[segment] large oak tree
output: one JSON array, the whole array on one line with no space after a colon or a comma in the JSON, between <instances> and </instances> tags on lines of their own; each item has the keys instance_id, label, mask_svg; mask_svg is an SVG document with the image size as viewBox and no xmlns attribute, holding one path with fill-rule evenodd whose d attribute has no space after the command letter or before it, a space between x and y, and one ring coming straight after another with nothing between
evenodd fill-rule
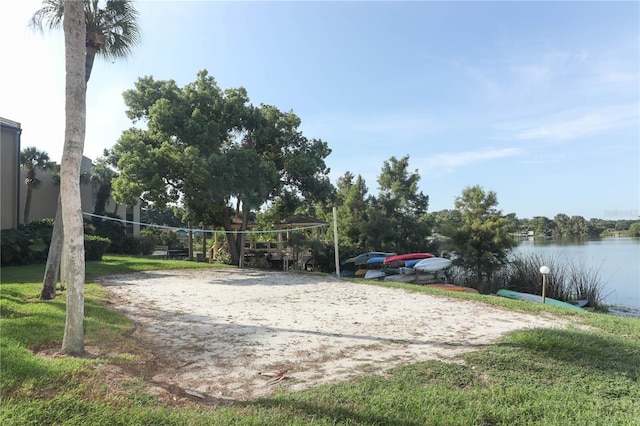
<instances>
[{"instance_id":1,"label":"large oak tree","mask_svg":"<svg viewBox=\"0 0 640 426\"><path fill-rule=\"evenodd\" d=\"M324 160L331 152L323 140L306 138L299 129L300 119L292 112L283 112L271 105L251 105L245 88L220 89L215 80L205 70L198 73L196 80L181 88L173 81L157 81L150 77L139 78L133 89L124 93L128 116L134 121L142 121L147 129L133 128L125 131L113 149L113 157L121 175L113 183L114 199L128 204L140 199L161 206L171 203L182 204L193 221L222 226L226 231L226 237L233 263L240 264L244 248L244 235L251 212L278 196L293 191L305 198L322 198L331 193L332 188Z\"/></svg>"}]
</instances>

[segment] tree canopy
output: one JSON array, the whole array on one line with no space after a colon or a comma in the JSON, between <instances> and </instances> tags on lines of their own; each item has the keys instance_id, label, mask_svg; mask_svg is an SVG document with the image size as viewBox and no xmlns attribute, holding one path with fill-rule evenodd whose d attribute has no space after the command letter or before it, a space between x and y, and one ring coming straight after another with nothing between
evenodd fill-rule
<instances>
[{"instance_id":1,"label":"tree canopy","mask_svg":"<svg viewBox=\"0 0 640 426\"><path fill-rule=\"evenodd\" d=\"M513 222L506 216L502 215L501 211L497 209L498 202L496 193L492 191L485 192L481 186L466 187L455 201L455 207L460 214L450 216L450 220L445 228L445 233L450 239L456 257L453 263L475 272L478 290L482 292L485 280L490 280L494 272L505 262L508 251L517 244L512 234L513 230Z\"/></svg>"},{"instance_id":2,"label":"tree canopy","mask_svg":"<svg viewBox=\"0 0 640 426\"><path fill-rule=\"evenodd\" d=\"M241 231L246 229L250 213L269 201L292 192L306 199L321 199L331 195L332 189L324 159L331 153L326 142L305 137L299 129L300 119L292 112L283 112L271 105L252 106L245 88L221 89L207 71L199 71L195 81L181 88L173 80L157 81L150 77L139 78L134 89L124 92L128 118L146 123L146 129L132 128L124 132L113 149L112 157L121 174L113 181L114 199L132 206L139 199L162 206L173 203L183 204L191 220L224 227L233 261L237 264L242 256L242 234L233 234L235 218Z\"/></svg>"},{"instance_id":3,"label":"tree canopy","mask_svg":"<svg viewBox=\"0 0 640 426\"><path fill-rule=\"evenodd\" d=\"M427 239L431 234L431 227L427 217L428 197L418 190L418 184L421 178L416 169L413 173L409 173L409 156L405 156L400 159L393 157L383 163L382 171L378 178L379 194L373 201L369 211L369 216L378 231L381 240L378 244L384 250L401 253L416 251L425 251L430 244ZM375 230L370 230L369 235L375 235Z\"/></svg>"},{"instance_id":4,"label":"tree canopy","mask_svg":"<svg viewBox=\"0 0 640 426\"><path fill-rule=\"evenodd\" d=\"M378 196L368 195L368 189L364 180L360 175L354 176L351 172L347 172L337 180L337 190L335 200L338 222L340 246L349 254L356 254L366 251L382 251L404 253L415 251L428 251L434 244L430 239L431 231L430 219L427 214L428 197L418 190L419 175L417 171L409 172L409 155L399 159L392 157L384 162L378 180ZM332 221L331 213L324 205L318 209L323 210L325 220ZM329 229L329 236L334 233Z\"/></svg>"}]
</instances>

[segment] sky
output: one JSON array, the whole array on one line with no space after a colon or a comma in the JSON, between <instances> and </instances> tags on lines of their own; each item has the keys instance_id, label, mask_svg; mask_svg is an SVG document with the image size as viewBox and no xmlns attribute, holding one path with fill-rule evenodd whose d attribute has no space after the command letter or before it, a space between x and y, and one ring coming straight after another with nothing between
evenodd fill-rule
<instances>
[{"instance_id":1,"label":"sky","mask_svg":"<svg viewBox=\"0 0 640 426\"><path fill-rule=\"evenodd\" d=\"M175 80L181 87L195 80L198 71L206 69L222 89L245 87L253 105L268 104L298 114L305 137L325 140L333 153L325 160L333 183L347 171L363 177L371 195L378 195L377 179L386 160L409 156L409 171L421 175L419 190L429 197L429 212L452 208L465 187L478 185L497 194L499 210L525 218L563 214L610 220L639 218L640 210L640 2L513 1L289 2L147 1L136 2L143 39L129 58L114 63L97 58L88 86L85 156L95 159L116 143L122 132L134 125L126 118L122 92L133 88L139 77L152 76L157 80ZM0 116L22 124L22 147L35 146L60 163L64 140L64 43L62 31L35 32L28 27L29 18L41 6L41 0L20 0L0 4Z\"/></svg>"}]
</instances>

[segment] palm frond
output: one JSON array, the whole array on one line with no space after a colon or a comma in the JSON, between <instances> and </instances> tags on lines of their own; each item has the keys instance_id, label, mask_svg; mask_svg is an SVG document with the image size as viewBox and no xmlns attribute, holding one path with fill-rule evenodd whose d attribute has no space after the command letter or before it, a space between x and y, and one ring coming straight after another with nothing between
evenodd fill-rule
<instances>
[{"instance_id":1,"label":"palm frond","mask_svg":"<svg viewBox=\"0 0 640 426\"><path fill-rule=\"evenodd\" d=\"M131 0L107 0L103 8L100 7L100 0L84 0L85 8L85 18L87 33L87 46L91 46L96 54L100 55L109 60L125 57L132 53L133 47L139 43L141 39L140 29L137 24L138 14ZM41 8L35 12L30 20L29 25L32 29L40 31L46 29L58 29L62 28L64 12L64 0L43 0Z\"/></svg>"},{"instance_id":2,"label":"palm frond","mask_svg":"<svg viewBox=\"0 0 640 426\"><path fill-rule=\"evenodd\" d=\"M30 20L29 25L31 28L42 32L45 26L49 29L58 29L62 27L64 7L63 0L43 0L41 9L35 12Z\"/></svg>"},{"instance_id":3,"label":"palm frond","mask_svg":"<svg viewBox=\"0 0 640 426\"><path fill-rule=\"evenodd\" d=\"M132 48L140 42L141 37L138 25L137 26L138 13L130 0L108 0L105 7L99 11L96 17L96 27L99 28L104 38L104 43L103 48L98 52L106 59L116 59L128 56L132 52Z\"/></svg>"}]
</instances>

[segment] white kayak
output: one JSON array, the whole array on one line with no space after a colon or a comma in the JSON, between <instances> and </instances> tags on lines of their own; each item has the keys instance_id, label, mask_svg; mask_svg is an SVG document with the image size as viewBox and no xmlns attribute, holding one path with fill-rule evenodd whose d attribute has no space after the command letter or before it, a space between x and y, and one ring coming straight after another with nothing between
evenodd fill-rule
<instances>
[{"instance_id":1,"label":"white kayak","mask_svg":"<svg viewBox=\"0 0 640 426\"><path fill-rule=\"evenodd\" d=\"M363 278L368 279L380 279L385 277L386 275L383 271L379 270L368 270Z\"/></svg>"},{"instance_id":2,"label":"white kayak","mask_svg":"<svg viewBox=\"0 0 640 426\"><path fill-rule=\"evenodd\" d=\"M431 258L427 258L422 260L413 266L416 271L423 272L436 272L444 269L448 267L452 264L452 261L449 259L438 257L433 257Z\"/></svg>"}]
</instances>

